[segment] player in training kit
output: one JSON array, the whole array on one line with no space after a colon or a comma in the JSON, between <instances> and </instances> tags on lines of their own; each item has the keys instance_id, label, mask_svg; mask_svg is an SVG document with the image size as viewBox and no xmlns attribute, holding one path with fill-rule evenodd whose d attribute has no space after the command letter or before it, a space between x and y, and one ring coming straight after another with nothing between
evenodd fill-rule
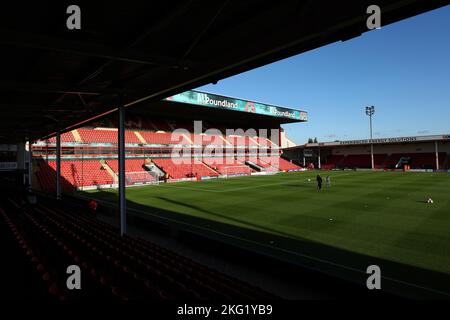
<instances>
[{"instance_id":1,"label":"player in training kit","mask_svg":"<svg viewBox=\"0 0 450 320\"><path fill-rule=\"evenodd\" d=\"M321 191L322 187L322 183L323 181L322 177L319 175L318 174L316 178L318 186L318 191Z\"/></svg>"}]
</instances>

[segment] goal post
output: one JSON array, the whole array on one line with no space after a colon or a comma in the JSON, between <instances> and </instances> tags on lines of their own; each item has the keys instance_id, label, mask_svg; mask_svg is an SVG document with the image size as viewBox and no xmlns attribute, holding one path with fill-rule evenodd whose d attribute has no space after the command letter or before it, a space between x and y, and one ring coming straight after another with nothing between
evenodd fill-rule
<instances>
[{"instance_id":1,"label":"goal post","mask_svg":"<svg viewBox=\"0 0 450 320\"><path fill-rule=\"evenodd\" d=\"M135 172L125 172L125 185L127 186L144 185L158 185L160 181L159 182L159 178L155 173L148 171L137 171ZM114 184L118 184L118 176L116 176L114 180Z\"/></svg>"},{"instance_id":2,"label":"goal post","mask_svg":"<svg viewBox=\"0 0 450 320\"><path fill-rule=\"evenodd\" d=\"M246 165L236 165L234 166L223 166L221 169L222 174L224 178L233 177L239 176L250 175L252 171L251 168Z\"/></svg>"}]
</instances>

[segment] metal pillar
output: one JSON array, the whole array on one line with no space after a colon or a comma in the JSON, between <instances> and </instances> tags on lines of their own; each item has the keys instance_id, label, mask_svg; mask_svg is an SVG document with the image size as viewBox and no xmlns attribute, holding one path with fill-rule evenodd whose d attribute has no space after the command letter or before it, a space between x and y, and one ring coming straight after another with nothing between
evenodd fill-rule
<instances>
[{"instance_id":1,"label":"metal pillar","mask_svg":"<svg viewBox=\"0 0 450 320\"><path fill-rule=\"evenodd\" d=\"M125 120L125 108L123 105L123 99L120 99L120 104L118 109L119 113L118 134L118 156L119 172L118 176L119 180L118 182L119 194L119 201L120 223L120 233L122 237L126 232L126 208L125 185L125 128L124 124Z\"/></svg>"},{"instance_id":2,"label":"metal pillar","mask_svg":"<svg viewBox=\"0 0 450 320\"><path fill-rule=\"evenodd\" d=\"M32 187L32 143L29 139L27 142L28 148L28 183L31 190Z\"/></svg>"},{"instance_id":3,"label":"metal pillar","mask_svg":"<svg viewBox=\"0 0 450 320\"><path fill-rule=\"evenodd\" d=\"M278 140L279 150L281 150L283 148L282 143L282 131L281 133L282 128L280 126L278 129L279 131L278 138L279 142Z\"/></svg>"},{"instance_id":4,"label":"metal pillar","mask_svg":"<svg viewBox=\"0 0 450 320\"><path fill-rule=\"evenodd\" d=\"M371 165L372 171L374 168L374 160L373 143L373 138L372 121L372 113L370 116L370 131L371 147Z\"/></svg>"},{"instance_id":5,"label":"metal pillar","mask_svg":"<svg viewBox=\"0 0 450 320\"><path fill-rule=\"evenodd\" d=\"M366 115L369 116L370 126L370 136L371 154L371 166L373 171L375 167L374 165L374 161L373 144L373 139L372 120L372 116L374 115L375 111L375 107L373 106L369 106L365 108Z\"/></svg>"},{"instance_id":6,"label":"metal pillar","mask_svg":"<svg viewBox=\"0 0 450 320\"><path fill-rule=\"evenodd\" d=\"M61 198L61 136L59 131L56 136L56 197L59 201Z\"/></svg>"},{"instance_id":7,"label":"metal pillar","mask_svg":"<svg viewBox=\"0 0 450 320\"><path fill-rule=\"evenodd\" d=\"M320 145L318 148L318 169L321 169L321 154Z\"/></svg>"},{"instance_id":8,"label":"metal pillar","mask_svg":"<svg viewBox=\"0 0 450 320\"><path fill-rule=\"evenodd\" d=\"M436 170L439 170L439 162L438 147L438 141L435 141L435 149L436 165Z\"/></svg>"}]
</instances>

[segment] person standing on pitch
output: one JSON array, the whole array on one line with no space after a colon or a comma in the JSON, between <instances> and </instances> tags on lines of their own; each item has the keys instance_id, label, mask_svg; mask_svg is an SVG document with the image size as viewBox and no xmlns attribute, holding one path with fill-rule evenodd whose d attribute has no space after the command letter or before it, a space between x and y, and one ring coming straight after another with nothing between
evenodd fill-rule
<instances>
[{"instance_id":1,"label":"person standing on pitch","mask_svg":"<svg viewBox=\"0 0 450 320\"><path fill-rule=\"evenodd\" d=\"M318 191L321 191L322 187L322 183L323 181L321 176L319 175L318 174L316 178L318 186Z\"/></svg>"},{"instance_id":2,"label":"person standing on pitch","mask_svg":"<svg viewBox=\"0 0 450 320\"><path fill-rule=\"evenodd\" d=\"M326 184L327 188L330 188L331 186L331 178L332 177L328 176L326 178Z\"/></svg>"}]
</instances>

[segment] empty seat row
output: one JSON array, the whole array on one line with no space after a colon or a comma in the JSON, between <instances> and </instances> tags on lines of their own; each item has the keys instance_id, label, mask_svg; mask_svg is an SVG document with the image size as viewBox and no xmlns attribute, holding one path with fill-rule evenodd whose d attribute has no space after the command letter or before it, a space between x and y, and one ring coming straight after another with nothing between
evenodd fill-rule
<instances>
[{"instance_id":1,"label":"empty seat row","mask_svg":"<svg viewBox=\"0 0 450 320\"><path fill-rule=\"evenodd\" d=\"M221 157L219 158L203 158L202 161L209 166L221 174L226 175L231 175L250 174L252 171L252 169L243 163L237 160L233 157Z\"/></svg>"},{"instance_id":2,"label":"empty seat row","mask_svg":"<svg viewBox=\"0 0 450 320\"><path fill-rule=\"evenodd\" d=\"M80 261L87 257L91 264L90 268L96 268L96 274L102 273L108 279L108 283L114 286L127 299L148 296L161 299L166 298L222 299L239 298L244 299L265 298L274 298L274 296L261 290L212 270L189 259L178 255L168 250L142 239L136 239L130 236L120 237L117 229L104 223L82 214L75 214L73 209L70 214L59 208L50 208L45 205L39 205L41 224L40 228L46 224L46 228L55 230L54 234L59 236L66 243L78 248ZM31 218L37 220L40 218Z\"/></svg>"},{"instance_id":3,"label":"empty seat row","mask_svg":"<svg viewBox=\"0 0 450 320\"><path fill-rule=\"evenodd\" d=\"M187 159L183 160L179 159L154 159L152 160L158 167L169 175L169 178L176 179L180 179L197 177L198 178L208 176L218 176L218 173L204 164L201 160L195 159Z\"/></svg>"},{"instance_id":4,"label":"empty seat row","mask_svg":"<svg viewBox=\"0 0 450 320\"><path fill-rule=\"evenodd\" d=\"M129 130L125 130L125 143L132 144L146 144L169 145L181 144L188 145L192 144L201 145L225 145L234 146L257 147L272 147L276 146L273 142L266 138L262 137L252 137L240 135L233 135L227 136L220 134L211 134L177 133L172 127L168 127L163 131ZM61 135L61 142L77 142L96 144L118 144L118 130L113 128L81 128L76 130L79 142L75 137L74 131L67 132ZM56 138L52 137L46 141L52 144L56 143Z\"/></svg>"}]
</instances>

